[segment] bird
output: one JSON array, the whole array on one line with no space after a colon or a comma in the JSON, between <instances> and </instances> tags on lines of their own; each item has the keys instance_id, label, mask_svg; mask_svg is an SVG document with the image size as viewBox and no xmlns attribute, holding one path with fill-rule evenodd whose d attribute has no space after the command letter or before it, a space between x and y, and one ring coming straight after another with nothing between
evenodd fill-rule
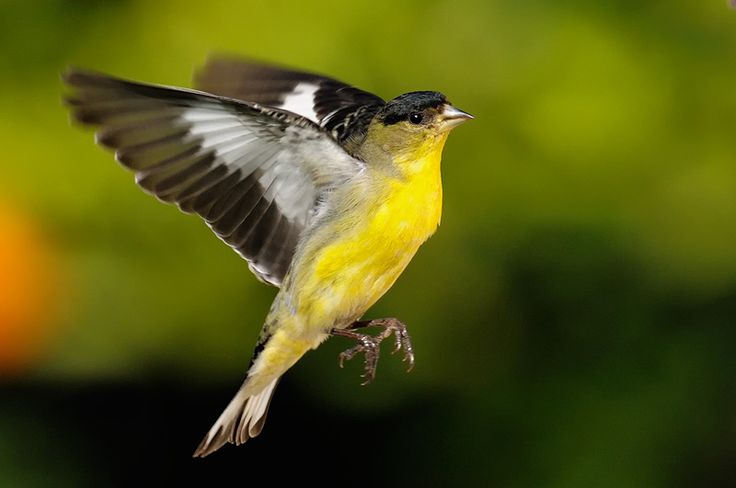
<instances>
[{"instance_id":1,"label":"bird","mask_svg":"<svg viewBox=\"0 0 736 488\"><path fill-rule=\"evenodd\" d=\"M71 66L61 75L66 88L64 99L74 123L94 128L96 142L114 151L117 161L134 173L136 184L156 198L202 218L215 234L244 258L257 279L279 288L264 322L241 387L194 451L193 457L205 457L228 443L240 445L261 433L275 387L282 376L308 351L316 348L331 335L356 340L355 345L339 355L340 366L357 355L364 354L364 385L374 380L381 342L390 336L412 369L415 354L405 324L397 318L362 320L364 313L390 289L420 247L438 229L442 211L441 155L450 130L474 117L452 105L440 91L414 91L387 100L330 77L257 60L224 55L209 57L195 75L194 89L137 82ZM368 326L381 330L375 335L357 331Z\"/></svg>"}]
</instances>

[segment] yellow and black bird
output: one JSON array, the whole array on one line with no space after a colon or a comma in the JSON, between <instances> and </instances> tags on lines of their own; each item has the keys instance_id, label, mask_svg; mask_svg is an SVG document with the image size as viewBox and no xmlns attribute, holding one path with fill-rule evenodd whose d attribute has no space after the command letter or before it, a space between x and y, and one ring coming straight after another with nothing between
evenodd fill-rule
<instances>
[{"instance_id":1,"label":"yellow and black bird","mask_svg":"<svg viewBox=\"0 0 736 488\"><path fill-rule=\"evenodd\" d=\"M361 353L365 354L365 382L373 380L381 341L392 335L411 367L415 358L405 326L398 319L360 320L364 313L392 286L419 248L435 231L440 222L442 202L440 158L449 131L472 116L452 106L443 94L427 90L407 93L387 102L372 94L327 77L244 60L222 57L210 59L196 78L199 91L132 82L97 73L70 68L62 77L71 90L66 100L76 121L96 127L96 142L115 150L117 160L135 173L135 183L164 202L176 204L183 212L199 214L216 235L241 255L258 278L280 288L268 313L242 386L195 451L194 456L206 456L227 443L241 444L261 432L272 395L280 377L306 353L334 334L355 339L358 345L340 354L340 363ZM367 325L382 328L375 337L354 331Z\"/></svg>"}]
</instances>

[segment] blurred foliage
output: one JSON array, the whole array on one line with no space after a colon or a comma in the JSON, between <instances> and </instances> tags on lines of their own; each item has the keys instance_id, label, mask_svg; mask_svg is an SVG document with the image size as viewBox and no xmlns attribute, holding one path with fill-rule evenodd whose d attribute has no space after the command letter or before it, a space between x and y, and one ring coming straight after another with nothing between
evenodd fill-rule
<instances>
[{"instance_id":1,"label":"blurred foliage","mask_svg":"<svg viewBox=\"0 0 736 488\"><path fill-rule=\"evenodd\" d=\"M198 220L159 203L136 188L130 176L83 131L69 126L58 75L69 63L143 81L189 87L192 70L212 52L237 53L328 74L388 98L414 89L438 89L477 119L451 134L444 156L445 207L442 226L370 316L399 316L411 326L418 360L416 371L406 377L396 359L384 354L376 384L359 389L359 364L336 368L336 355L347 343L333 339L306 357L289 373L268 424L285 422L291 397L323 414L312 429L329 429L332 416L393 418L393 443L377 444L383 456L404 455L403 463L388 463L386 477L398 482L417 472L430 479L499 486L619 487L726 486L736 472L736 134L736 12L723 0L564 2L493 0L378 2L255 2L6 0L0 4L0 129L3 143L0 192L39 242L19 246L42 252L15 253L16 232L0 232L19 270L53 262L53 276L35 275L48 303L28 300L28 307L54 310L22 328L35 338L40 330L51 336L33 349L33 365L12 380L56 395L68 385L144 384L154 378L176 385L221 385L234 392L274 292L251 277L245 264ZM0 486L80 486L101 479L82 459L58 446L35 450L22 432L61 429L52 412L30 419L21 392L14 402L0 402ZM218 410L214 402L196 413L203 429ZM0 270L0 291L19 289L7 270ZM62 430L80 446L85 423ZM46 484L32 469L48 464ZM7 318L0 330L20 329ZM427 397L428 411L412 414ZM397 441L397 428L413 440Z\"/></svg>"}]
</instances>

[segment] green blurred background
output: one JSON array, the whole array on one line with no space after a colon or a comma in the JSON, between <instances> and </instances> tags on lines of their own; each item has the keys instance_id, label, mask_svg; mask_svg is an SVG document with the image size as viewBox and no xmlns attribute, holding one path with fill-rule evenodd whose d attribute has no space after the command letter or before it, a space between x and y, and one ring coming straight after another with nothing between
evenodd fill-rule
<instances>
[{"instance_id":1,"label":"green blurred background","mask_svg":"<svg viewBox=\"0 0 736 488\"><path fill-rule=\"evenodd\" d=\"M326 484L439 485L526 487L733 487L736 470L736 13L724 0L564 2L511 0L373 2L17 1L0 3L0 487L215 484L231 478L248 484L267 474L275 483L293 476ZM411 326L418 366L407 376L399 358L383 355L375 384L360 388L360 360L339 370L336 355L350 343L336 338L304 357L279 386L263 436L240 448L228 448L202 461L188 456L239 385L274 290L256 282L243 262L199 221L142 193L108 152L94 145L91 133L70 126L61 103L60 71L71 64L144 81L189 87L192 71L214 52L237 53L328 74L388 98L410 90L437 89L477 118L451 135L443 161L445 202L442 226L368 317L398 316ZM275 472L263 465L276 460Z\"/></svg>"}]
</instances>

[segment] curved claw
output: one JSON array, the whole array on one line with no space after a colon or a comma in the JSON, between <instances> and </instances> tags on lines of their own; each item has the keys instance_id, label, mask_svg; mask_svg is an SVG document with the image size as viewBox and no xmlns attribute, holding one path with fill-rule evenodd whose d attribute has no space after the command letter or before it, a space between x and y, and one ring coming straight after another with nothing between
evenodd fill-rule
<instances>
[{"instance_id":1,"label":"curved claw","mask_svg":"<svg viewBox=\"0 0 736 488\"><path fill-rule=\"evenodd\" d=\"M352 356L348 357L348 355L345 350L344 352L340 353L338 358L339 360L339 366L340 368L344 368L344 361L352 359Z\"/></svg>"},{"instance_id":2,"label":"curved claw","mask_svg":"<svg viewBox=\"0 0 736 488\"><path fill-rule=\"evenodd\" d=\"M396 346L392 354L394 354L403 348L404 351L404 357L402 361L410 363L407 372L413 370L415 359L411 339L406 328L405 324L395 319L388 319L385 326L386 328L383 334L387 336L393 332Z\"/></svg>"},{"instance_id":3,"label":"curved claw","mask_svg":"<svg viewBox=\"0 0 736 488\"><path fill-rule=\"evenodd\" d=\"M398 352L402 349L403 345L402 337L401 337L399 333L395 333L394 335L395 343L395 347L391 353L392 354L394 354Z\"/></svg>"},{"instance_id":4,"label":"curved claw","mask_svg":"<svg viewBox=\"0 0 736 488\"><path fill-rule=\"evenodd\" d=\"M415 360L413 352L407 352L403 360L401 361L408 362L408 364L407 373L412 371L414 367L415 363Z\"/></svg>"}]
</instances>

